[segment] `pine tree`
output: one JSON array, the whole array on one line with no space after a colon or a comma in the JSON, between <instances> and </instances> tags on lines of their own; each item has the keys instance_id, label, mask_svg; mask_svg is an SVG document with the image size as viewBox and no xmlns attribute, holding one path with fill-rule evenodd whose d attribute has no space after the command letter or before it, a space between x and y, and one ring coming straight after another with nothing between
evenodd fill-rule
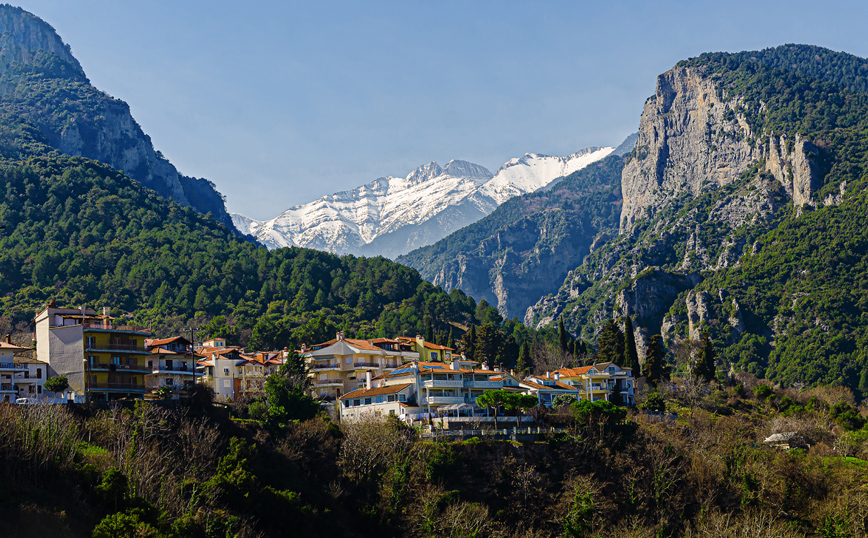
<instances>
[{"instance_id":1,"label":"pine tree","mask_svg":"<svg viewBox=\"0 0 868 538\"><path fill-rule=\"evenodd\" d=\"M495 327L493 323L487 323L481 327L476 337L475 356L477 361L487 361L490 367L501 362L501 358L500 353L502 340L500 331Z\"/></svg>"},{"instance_id":2,"label":"pine tree","mask_svg":"<svg viewBox=\"0 0 868 538\"><path fill-rule=\"evenodd\" d=\"M624 342L625 340L624 359L624 363L622 366L630 367L634 372L638 372L639 368L639 362L632 321L629 315L625 319Z\"/></svg>"},{"instance_id":3,"label":"pine tree","mask_svg":"<svg viewBox=\"0 0 868 538\"><path fill-rule=\"evenodd\" d=\"M663 339L661 335L655 335L650 338L645 350L645 362L643 370L643 375L645 375L649 384L655 386L662 380L668 376L668 369L666 363L666 353L663 344Z\"/></svg>"},{"instance_id":4,"label":"pine tree","mask_svg":"<svg viewBox=\"0 0 868 538\"><path fill-rule=\"evenodd\" d=\"M598 353L598 362L613 362L620 365L624 363L624 352L625 348L624 339L624 335L613 319L606 321L599 336L597 341Z\"/></svg>"},{"instance_id":5,"label":"pine tree","mask_svg":"<svg viewBox=\"0 0 868 538\"><path fill-rule=\"evenodd\" d=\"M568 336L564 324L562 316L559 321L558 329L559 341L560 348L562 352L569 352L568 341Z\"/></svg>"}]
</instances>

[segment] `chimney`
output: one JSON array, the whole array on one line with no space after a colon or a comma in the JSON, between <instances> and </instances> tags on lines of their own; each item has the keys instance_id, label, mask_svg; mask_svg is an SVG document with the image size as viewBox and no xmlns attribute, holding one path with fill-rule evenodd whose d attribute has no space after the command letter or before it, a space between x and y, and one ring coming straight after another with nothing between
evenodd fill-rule
<instances>
[{"instance_id":1,"label":"chimney","mask_svg":"<svg viewBox=\"0 0 868 538\"><path fill-rule=\"evenodd\" d=\"M9 344L11 343L11 333L7 333L5 337L5 341L8 345Z\"/></svg>"},{"instance_id":2,"label":"chimney","mask_svg":"<svg viewBox=\"0 0 868 538\"><path fill-rule=\"evenodd\" d=\"M458 360L453 360L451 363L450 368L457 371L460 370L460 365Z\"/></svg>"},{"instance_id":3,"label":"chimney","mask_svg":"<svg viewBox=\"0 0 868 538\"><path fill-rule=\"evenodd\" d=\"M557 381L561 380L560 379L560 374L557 370L555 373L554 371L554 379Z\"/></svg>"},{"instance_id":4,"label":"chimney","mask_svg":"<svg viewBox=\"0 0 868 538\"><path fill-rule=\"evenodd\" d=\"M372 374L371 370L367 370L365 373L365 389L367 390L371 390L372 388Z\"/></svg>"},{"instance_id":5,"label":"chimney","mask_svg":"<svg viewBox=\"0 0 868 538\"><path fill-rule=\"evenodd\" d=\"M481 369L484 370L489 370L487 361L483 361L481 365Z\"/></svg>"},{"instance_id":6,"label":"chimney","mask_svg":"<svg viewBox=\"0 0 868 538\"><path fill-rule=\"evenodd\" d=\"M337 341L342 341L343 339L343 332L341 331L336 333L336 337Z\"/></svg>"},{"instance_id":7,"label":"chimney","mask_svg":"<svg viewBox=\"0 0 868 538\"><path fill-rule=\"evenodd\" d=\"M104 306L102 310L103 310L103 329L110 329L109 310L109 308Z\"/></svg>"},{"instance_id":8,"label":"chimney","mask_svg":"<svg viewBox=\"0 0 868 538\"><path fill-rule=\"evenodd\" d=\"M550 378L551 376L550 377L550 372L548 371L546 371L546 378Z\"/></svg>"},{"instance_id":9,"label":"chimney","mask_svg":"<svg viewBox=\"0 0 868 538\"><path fill-rule=\"evenodd\" d=\"M501 371L501 365L498 364L494 366L494 371L499 372Z\"/></svg>"},{"instance_id":10,"label":"chimney","mask_svg":"<svg viewBox=\"0 0 868 538\"><path fill-rule=\"evenodd\" d=\"M306 344L302 343L301 346L301 352L304 353L306 352L307 348ZM286 348L284 351L287 352Z\"/></svg>"}]
</instances>

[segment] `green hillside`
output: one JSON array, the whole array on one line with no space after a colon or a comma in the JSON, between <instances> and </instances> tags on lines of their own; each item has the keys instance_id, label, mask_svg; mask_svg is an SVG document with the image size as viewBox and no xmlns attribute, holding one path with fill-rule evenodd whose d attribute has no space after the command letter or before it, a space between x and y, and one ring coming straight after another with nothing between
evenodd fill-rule
<instances>
[{"instance_id":1,"label":"green hillside","mask_svg":"<svg viewBox=\"0 0 868 538\"><path fill-rule=\"evenodd\" d=\"M175 331L193 317L218 318L209 328L255 347L279 347L328 339L340 328L352 335L366 336L423 333L428 323L445 333L453 322L465 325L478 322L476 301L458 291L448 294L424 281L415 270L381 258L355 258L296 248L269 250L239 239L224 226L209 217L165 199L103 163L64 155L48 147L39 130L20 118L7 115L0 119L0 225L7 227L0 234L0 312L14 321L29 320L42 303L53 297L62 305L113 306L117 315L134 312L136 322Z\"/></svg>"}]
</instances>

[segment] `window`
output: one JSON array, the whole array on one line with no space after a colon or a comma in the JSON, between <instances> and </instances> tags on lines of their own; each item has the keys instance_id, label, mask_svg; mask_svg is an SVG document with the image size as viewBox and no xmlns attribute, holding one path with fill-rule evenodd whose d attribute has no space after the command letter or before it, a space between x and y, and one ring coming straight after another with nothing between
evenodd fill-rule
<instances>
[{"instance_id":1,"label":"window","mask_svg":"<svg viewBox=\"0 0 868 538\"><path fill-rule=\"evenodd\" d=\"M371 398L365 398L365 405L370 405L372 401Z\"/></svg>"},{"instance_id":2,"label":"window","mask_svg":"<svg viewBox=\"0 0 868 538\"><path fill-rule=\"evenodd\" d=\"M352 401L354 406L359 406L361 402L360 401L359 399L356 399Z\"/></svg>"},{"instance_id":3,"label":"window","mask_svg":"<svg viewBox=\"0 0 868 538\"><path fill-rule=\"evenodd\" d=\"M382 396L376 398L376 403L383 403L383 401L384 401Z\"/></svg>"},{"instance_id":4,"label":"window","mask_svg":"<svg viewBox=\"0 0 868 538\"><path fill-rule=\"evenodd\" d=\"M223 383L223 387L225 388L229 388L230 386L230 381L229 379L225 379Z\"/></svg>"},{"instance_id":5,"label":"window","mask_svg":"<svg viewBox=\"0 0 868 538\"><path fill-rule=\"evenodd\" d=\"M430 352L430 357L432 361L436 361L437 359L437 352L433 351Z\"/></svg>"},{"instance_id":6,"label":"window","mask_svg":"<svg viewBox=\"0 0 868 538\"><path fill-rule=\"evenodd\" d=\"M226 366L223 370L224 377L229 375L229 368L227 367Z\"/></svg>"},{"instance_id":7,"label":"window","mask_svg":"<svg viewBox=\"0 0 868 538\"><path fill-rule=\"evenodd\" d=\"M174 379L172 378L167 378L165 383L167 386L171 386L174 385Z\"/></svg>"},{"instance_id":8,"label":"window","mask_svg":"<svg viewBox=\"0 0 868 538\"><path fill-rule=\"evenodd\" d=\"M392 395L388 395L388 397L387 401L389 402L393 402L396 400L396 396L394 394Z\"/></svg>"},{"instance_id":9,"label":"window","mask_svg":"<svg viewBox=\"0 0 868 538\"><path fill-rule=\"evenodd\" d=\"M89 335L86 339L86 344L88 348L94 348L96 345L96 341L95 337Z\"/></svg>"},{"instance_id":10,"label":"window","mask_svg":"<svg viewBox=\"0 0 868 538\"><path fill-rule=\"evenodd\" d=\"M406 395L404 394L400 394L399 397L399 401L402 402L406 402Z\"/></svg>"},{"instance_id":11,"label":"window","mask_svg":"<svg viewBox=\"0 0 868 538\"><path fill-rule=\"evenodd\" d=\"M389 411L389 415L394 417L395 413L394 409L390 409Z\"/></svg>"},{"instance_id":12,"label":"window","mask_svg":"<svg viewBox=\"0 0 868 538\"><path fill-rule=\"evenodd\" d=\"M166 360L166 369L169 370L173 370L173 361L171 360Z\"/></svg>"},{"instance_id":13,"label":"window","mask_svg":"<svg viewBox=\"0 0 868 538\"><path fill-rule=\"evenodd\" d=\"M41 386L37 386L37 394L42 394L43 387Z\"/></svg>"},{"instance_id":14,"label":"window","mask_svg":"<svg viewBox=\"0 0 868 538\"><path fill-rule=\"evenodd\" d=\"M153 362L154 361L150 360L148 362L148 368L149 370L153 369Z\"/></svg>"},{"instance_id":15,"label":"window","mask_svg":"<svg viewBox=\"0 0 868 538\"><path fill-rule=\"evenodd\" d=\"M36 377L37 379L41 379L42 377L42 370L41 368L37 368L36 371Z\"/></svg>"},{"instance_id":16,"label":"window","mask_svg":"<svg viewBox=\"0 0 868 538\"><path fill-rule=\"evenodd\" d=\"M120 357L114 356L116 357L111 357L111 364L115 365L119 365L120 363Z\"/></svg>"}]
</instances>

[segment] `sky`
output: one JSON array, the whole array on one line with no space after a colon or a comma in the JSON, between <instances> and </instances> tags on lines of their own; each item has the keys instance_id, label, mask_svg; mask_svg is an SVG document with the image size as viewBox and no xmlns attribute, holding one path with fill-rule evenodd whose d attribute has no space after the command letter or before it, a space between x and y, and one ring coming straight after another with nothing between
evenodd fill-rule
<instances>
[{"instance_id":1,"label":"sky","mask_svg":"<svg viewBox=\"0 0 868 538\"><path fill-rule=\"evenodd\" d=\"M189 0L23 0L17 4L51 24L70 47L94 86L128 103L134 117L159 149L183 174L210 179L227 198L227 210L266 220L290 207L388 175L402 176L431 161L468 160L496 171L505 161L529 152L564 156L591 145L616 145L637 129L644 100L654 93L656 77L682 59L713 51L755 50L787 43L807 43L868 57L864 28L868 19L868 3L852 1L626 1L400 1L328 2Z\"/></svg>"}]
</instances>

